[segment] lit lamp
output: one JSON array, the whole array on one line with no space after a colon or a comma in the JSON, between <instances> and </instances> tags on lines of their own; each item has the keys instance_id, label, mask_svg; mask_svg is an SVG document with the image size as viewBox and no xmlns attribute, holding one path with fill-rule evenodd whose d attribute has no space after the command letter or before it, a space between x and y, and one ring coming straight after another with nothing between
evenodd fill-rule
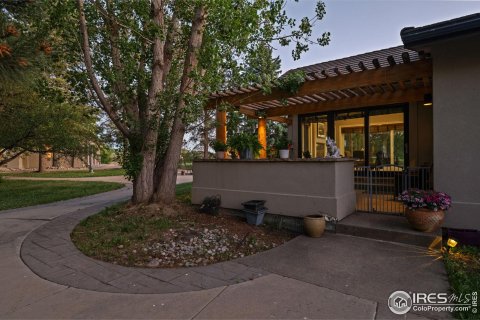
<instances>
[{"instance_id":1,"label":"lit lamp","mask_svg":"<svg viewBox=\"0 0 480 320\"><path fill-rule=\"evenodd\" d=\"M447 243L448 249L447 247L447 252L449 252L451 248L454 248L458 243L455 239L451 238L448 238Z\"/></svg>"},{"instance_id":2,"label":"lit lamp","mask_svg":"<svg viewBox=\"0 0 480 320\"><path fill-rule=\"evenodd\" d=\"M425 94L424 97L424 101L423 105L426 106L431 106L433 105L433 101L432 94Z\"/></svg>"}]
</instances>

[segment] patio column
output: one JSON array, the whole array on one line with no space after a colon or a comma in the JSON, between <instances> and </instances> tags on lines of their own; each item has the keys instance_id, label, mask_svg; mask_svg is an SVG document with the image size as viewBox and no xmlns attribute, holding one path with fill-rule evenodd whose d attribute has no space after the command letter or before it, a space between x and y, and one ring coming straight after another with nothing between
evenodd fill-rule
<instances>
[{"instance_id":1,"label":"patio column","mask_svg":"<svg viewBox=\"0 0 480 320\"><path fill-rule=\"evenodd\" d=\"M261 159L266 159L267 157L267 149L266 151L267 145L267 123L266 118L262 117L258 118L258 140L262 146L262 149L260 150L259 157Z\"/></svg>"},{"instance_id":2,"label":"patio column","mask_svg":"<svg viewBox=\"0 0 480 320\"><path fill-rule=\"evenodd\" d=\"M227 116L226 111L217 109L216 114L216 139L225 143L226 143L227 139L227 131L226 124Z\"/></svg>"}]
</instances>

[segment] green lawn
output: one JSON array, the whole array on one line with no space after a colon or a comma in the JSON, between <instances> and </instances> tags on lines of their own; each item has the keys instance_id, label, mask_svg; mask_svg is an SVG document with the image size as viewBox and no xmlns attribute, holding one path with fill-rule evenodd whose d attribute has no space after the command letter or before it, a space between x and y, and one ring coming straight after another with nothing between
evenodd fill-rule
<instances>
[{"instance_id":1,"label":"green lawn","mask_svg":"<svg viewBox=\"0 0 480 320\"><path fill-rule=\"evenodd\" d=\"M451 249L450 253L445 253L445 264L452 292L458 296L462 295L464 297L468 294L469 297L474 292L479 292L480 288L480 248L471 246L462 246L460 245ZM457 319L479 319L479 314L477 309L477 313L467 312L455 312L454 315Z\"/></svg>"},{"instance_id":2,"label":"green lawn","mask_svg":"<svg viewBox=\"0 0 480 320\"><path fill-rule=\"evenodd\" d=\"M124 184L107 182L63 181L42 181L20 180L10 180L0 179L0 210L10 209L42 204L100 193L121 188Z\"/></svg>"},{"instance_id":3,"label":"green lawn","mask_svg":"<svg viewBox=\"0 0 480 320\"><path fill-rule=\"evenodd\" d=\"M176 193L177 199L181 201L186 203L190 203L191 201L191 193L192 183L190 182L188 183L178 184L176 187Z\"/></svg>"},{"instance_id":4,"label":"green lawn","mask_svg":"<svg viewBox=\"0 0 480 320\"><path fill-rule=\"evenodd\" d=\"M117 176L124 176L125 172L123 168L114 169L96 170L93 173L89 173L88 170L81 170L59 171L49 171L41 173L35 172L10 173L4 173L3 175L7 176L26 177L51 178L73 178L94 177Z\"/></svg>"}]
</instances>

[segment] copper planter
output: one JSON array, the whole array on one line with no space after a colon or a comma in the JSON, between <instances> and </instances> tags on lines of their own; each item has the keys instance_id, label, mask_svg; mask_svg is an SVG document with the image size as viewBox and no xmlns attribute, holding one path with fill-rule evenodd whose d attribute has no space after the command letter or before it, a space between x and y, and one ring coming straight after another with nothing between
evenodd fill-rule
<instances>
[{"instance_id":1,"label":"copper planter","mask_svg":"<svg viewBox=\"0 0 480 320\"><path fill-rule=\"evenodd\" d=\"M411 226L415 229L424 232L432 232L440 228L444 220L444 211L439 210L435 211L423 208L412 209L406 208L406 217Z\"/></svg>"}]
</instances>

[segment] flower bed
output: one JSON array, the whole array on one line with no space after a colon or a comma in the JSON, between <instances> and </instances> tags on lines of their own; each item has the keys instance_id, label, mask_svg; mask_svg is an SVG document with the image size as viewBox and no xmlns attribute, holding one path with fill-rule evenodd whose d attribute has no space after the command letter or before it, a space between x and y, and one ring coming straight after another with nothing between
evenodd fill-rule
<instances>
[{"instance_id":1,"label":"flower bed","mask_svg":"<svg viewBox=\"0 0 480 320\"><path fill-rule=\"evenodd\" d=\"M80 250L87 255L100 260L127 266L152 267L185 267L200 266L242 257L273 248L293 238L291 234L266 227L254 227L246 224L245 220L231 214L227 211L221 211L218 216L199 213L196 208L185 204L178 204L164 209L155 205L130 207L112 207L82 221L74 230L71 236L73 241Z\"/></svg>"}]
</instances>

